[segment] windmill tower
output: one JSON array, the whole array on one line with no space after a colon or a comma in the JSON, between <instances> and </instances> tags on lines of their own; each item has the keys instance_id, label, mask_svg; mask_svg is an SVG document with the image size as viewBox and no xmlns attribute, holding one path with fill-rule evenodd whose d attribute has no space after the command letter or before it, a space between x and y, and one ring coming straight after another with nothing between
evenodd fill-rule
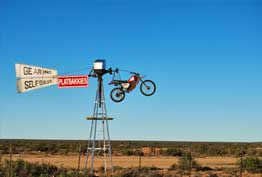
<instances>
[{"instance_id":1,"label":"windmill tower","mask_svg":"<svg viewBox=\"0 0 262 177\"><path fill-rule=\"evenodd\" d=\"M86 174L89 173L94 174L94 167L95 155L103 155L103 160L104 174L106 174L108 169L113 173L112 156L112 151L109 130L109 126L108 124L109 120L113 120L113 118L107 117L107 113L105 101L103 82L103 76L107 73L112 73L111 69L106 70L106 65L105 60L95 60L93 69L90 73L89 76L97 78L97 82L98 82L97 86L96 97L94 105L93 115L86 118L87 120L91 121L91 127L89 137L87 150L85 162L85 170ZM89 163L90 165L90 171L88 171ZM102 131L99 131L99 127L100 129Z\"/></svg>"}]
</instances>

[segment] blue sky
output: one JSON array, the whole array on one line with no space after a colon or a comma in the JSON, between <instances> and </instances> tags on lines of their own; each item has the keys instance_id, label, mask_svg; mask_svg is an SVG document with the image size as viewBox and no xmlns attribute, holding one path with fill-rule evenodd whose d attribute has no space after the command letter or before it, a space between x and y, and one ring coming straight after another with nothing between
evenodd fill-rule
<instances>
[{"instance_id":1,"label":"blue sky","mask_svg":"<svg viewBox=\"0 0 262 177\"><path fill-rule=\"evenodd\" d=\"M1 75L0 90L0 138L69 139L87 139L91 123L84 120L85 116L91 115L95 93L96 81L91 79L89 88L59 89L55 86L22 94L16 93L14 64L17 62L57 69L60 74L91 67L93 61L98 58L106 58L108 66L140 72L156 82L158 88L156 94L151 97L145 97L137 90L127 95L123 103L115 104L110 99L109 94L112 87L106 84L106 96L109 115L116 119L110 123L111 139L195 141L262 141L262 49L262 3L254 0L230 0L226 1L218 0L214 1L200 0L129 1L125 0L68 1L56 0L24 1L2 0L0 8L0 71ZM73 74L87 74L89 70L84 70ZM112 77L106 76L105 83L109 82Z\"/></svg>"}]
</instances>

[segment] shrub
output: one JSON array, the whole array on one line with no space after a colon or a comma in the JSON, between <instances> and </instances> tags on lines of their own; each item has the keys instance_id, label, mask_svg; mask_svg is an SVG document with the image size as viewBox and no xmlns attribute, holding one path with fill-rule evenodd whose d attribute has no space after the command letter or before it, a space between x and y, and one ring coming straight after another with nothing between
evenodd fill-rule
<instances>
[{"instance_id":1,"label":"shrub","mask_svg":"<svg viewBox=\"0 0 262 177\"><path fill-rule=\"evenodd\" d=\"M262 173L262 159L260 159L256 157L248 157L244 159L243 160L242 165L243 163L243 169L249 172L254 173Z\"/></svg>"},{"instance_id":2,"label":"shrub","mask_svg":"<svg viewBox=\"0 0 262 177\"><path fill-rule=\"evenodd\" d=\"M172 164L169 168L168 170L177 170L177 168L178 168L176 164Z\"/></svg>"},{"instance_id":3,"label":"shrub","mask_svg":"<svg viewBox=\"0 0 262 177\"><path fill-rule=\"evenodd\" d=\"M144 155L143 152L142 152L138 150L125 149L127 150L122 150L122 154L124 155L131 156L143 156Z\"/></svg>"},{"instance_id":4,"label":"shrub","mask_svg":"<svg viewBox=\"0 0 262 177\"><path fill-rule=\"evenodd\" d=\"M202 166L198 165L196 168L197 171L210 171L215 170L207 166Z\"/></svg>"},{"instance_id":5,"label":"shrub","mask_svg":"<svg viewBox=\"0 0 262 177\"><path fill-rule=\"evenodd\" d=\"M150 166L152 167L142 167L141 170L144 171L149 171L160 170L162 169L155 166Z\"/></svg>"},{"instance_id":6,"label":"shrub","mask_svg":"<svg viewBox=\"0 0 262 177\"><path fill-rule=\"evenodd\" d=\"M162 150L161 149L160 154L168 156L182 156L183 155L183 151L177 148L169 148L166 150Z\"/></svg>"},{"instance_id":7,"label":"shrub","mask_svg":"<svg viewBox=\"0 0 262 177\"><path fill-rule=\"evenodd\" d=\"M120 177L163 177L163 175L156 171L151 171L151 168L149 167L144 167L146 168L142 168L141 167L140 172L138 168L130 169L128 169L121 174L120 173Z\"/></svg>"},{"instance_id":8,"label":"shrub","mask_svg":"<svg viewBox=\"0 0 262 177\"><path fill-rule=\"evenodd\" d=\"M48 177L52 176L63 177L73 177L77 176L77 171L72 170L60 169L53 165L47 164L30 163L22 160L18 160L16 161L12 161L12 177ZM6 160L4 164L1 166L0 167L0 177L4 177L8 176L9 172L9 161ZM80 173L79 177L83 177L82 173L81 175Z\"/></svg>"},{"instance_id":9,"label":"shrub","mask_svg":"<svg viewBox=\"0 0 262 177\"><path fill-rule=\"evenodd\" d=\"M113 166L113 169L118 171L119 170L123 170L124 168L125 167L117 166Z\"/></svg>"},{"instance_id":10,"label":"shrub","mask_svg":"<svg viewBox=\"0 0 262 177\"><path fill-rule=\"evenodd\" d=\"M200 167L201 166L197 164L197 163L192 156L191 153L184 153L180 158L178 162L178 168L179 170L182 174L186 173L186 174L194 168L196 169Z\"/></svg>"}]
</instances>

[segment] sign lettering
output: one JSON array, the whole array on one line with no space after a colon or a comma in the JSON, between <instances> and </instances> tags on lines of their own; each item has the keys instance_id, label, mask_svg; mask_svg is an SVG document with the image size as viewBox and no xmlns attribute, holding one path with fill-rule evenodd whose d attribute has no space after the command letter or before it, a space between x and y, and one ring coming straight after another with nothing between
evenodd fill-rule
<instances>
[{"instance_id":1,"label":"sign lettering","mask_svg":"<svg viewBox=\"0 0 262 177\"><path fill-rule=\"evenodd\" d=\"M18 79L17 82L17 91L20 93L26 92L28 91L37 89L57 84L57 78L28 78L24 78L22 79Z\"/></svg>"},{"instance_id":2,"label":"sign lettering","mask_svg":"<svg viewBox=\"0 0 262 177\"><path fill-rule=\"evenodd\" d=\"M58 79L58 88L64 88L81 87L88 87L88 76L84 75L85 76L59 76Z\"/></svg>"},{"instance_id":3,"label":"sign lettering","mask_svg":"<svg viewBox=\"0 0 262 177\"><path fill-rule=\"evenodd\" d=\"M17 64L15 65L16 71L16 77L19 78L24 78L41 77L52 77L57 76L57 71L53 69L49 69L36 66L27 65L23 64Z\"/></svg>"}]
</instances>

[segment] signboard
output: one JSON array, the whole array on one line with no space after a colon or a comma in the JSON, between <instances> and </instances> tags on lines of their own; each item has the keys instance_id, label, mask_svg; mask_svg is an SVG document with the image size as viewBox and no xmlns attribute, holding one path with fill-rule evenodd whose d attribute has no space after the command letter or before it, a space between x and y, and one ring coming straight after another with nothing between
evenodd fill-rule
<instances>
[{"instance_id":1,"label":"signboard","mask_svg":"<svg viewBox=\"0 0 262 177\"><path fill-rule=\"evenodd\" d=\"M82 87L88 87L88 77L87 75L83 75L81 76L59 76L58 79L58 88L65 88Z\"/></svg>"},{"instance_id":2,"label":"signboard","mask_svg":"<svg viewBox=\"0 0 262 177\"><path fill-rule=\"evenodd\" d=\"M18 78L26 78L43 77L52 77L57 76L57 71L53 69L44 68L36 66L34 66L23 64L15 64L16 76Z\"/></svg>"},{"instance_id":3,"label":"signboard","mask_svg":"<svg viewBox=\"0 0 262 177\"><path fill-rule=\"evenodd\" d=\"M53 85L57 84L57 78L55 77L53 78L22 78L17 80L17 91L20 93L26 92L28 91L37 89L42 88Z\"/></svg>"},{"instance_id":4,"label":"signboard","mask_svg":"<svg viewBox=\"0 0 262 177\"><path fill-rule=\"evenodd\" d=\"M16 75L17 79L16 83L18 92L21 93L45 87L57 84L57 71L53 69L44 68L42 67L34 66L23 64L15 64Z\"/></svg>"}]
</instances>

